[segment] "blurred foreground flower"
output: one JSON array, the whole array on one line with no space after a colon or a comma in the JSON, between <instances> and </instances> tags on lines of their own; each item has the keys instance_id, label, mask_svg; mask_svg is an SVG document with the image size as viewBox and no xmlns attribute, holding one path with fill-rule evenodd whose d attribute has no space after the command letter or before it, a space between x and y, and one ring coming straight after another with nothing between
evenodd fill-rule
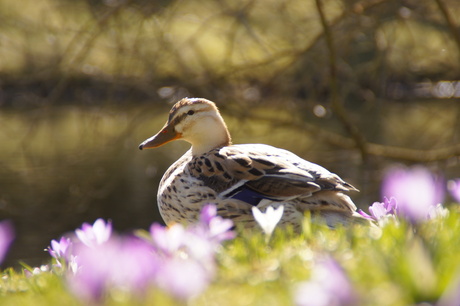
<instances>
[{"instance_id":1,"label":"blurred foreground flower","mask_svg":"<svg viewBox=\"0 0 460 306\"><path fill-rule=\"evenodd\" d=\"M455 306L459 305L460 301L460 274L457 273L457 274L451 281L449 285L439 300L436 304L436 306Z\"/></svg>"},{"instance_id":2,"label":"blurred foreground flower","mask_svg":"<svg viewBox=\"0 0 460 306\"><path fill-rule=\"evenodd\" d=\"M0 222L0 264L2 263L6 255L12 241L13 241L14 237L14 232L12 224L10 221L5 220Z\"/></svg>"},{"instance_id":3,"label":"blurred foreground flower","mask_svg":"<svg viewBox=\"0 0 460 306\"><path fill-rule=\"evenodd\" d=\"M302 306L325 306L354 305L356 302L356 296L352 286L347 276L344 271L336 261L331 258L328 258L321 262L320 262L313 268L311 278L310 280L299 284L294 294L295 305Z\"/></svg>"},{"instance_id":4,"label":"blurred foreground flower","mask_svg":"<svg viewBox=\"0 0 460 306\"><path fill-rule=\"evenodd\" d=\"M86 245L91 247L97 245L101 244L107 241L110 237L112 230L112 226L110 221L106 222L100 218L95 221L93 225L86 223L83 224L81 229L76 229L75 233L80 240L82 242Z\"/></svg>"},{"instance_id":5,"label":"blurred foreground flower","mask_svg":"<svg viewBox=\"0 0 460 306\"><path fill-rule=\"evenodd\" d=\"M282 217L284 209L282 205L275 209L270 205L263 214L256 206L252 207L252 212L255 219L265 233L267 240L270 238L277 224L278 224Z\"/></svg>"},{"instance_id":6,"label":"blurred foreground flower","mask_svg":"<svg viewBox=\"0 0 460 306\"><path fill-rule=\"evenodd\" d=\"M118 291L123 291L135 294L143 294L153 281L158 264L153 251L153 247L145 241L135 237L113 237L104 243L90 247L84 244L80 244L75 247L75 253L77 258L78 270L74 273L67 273L67 281L71 290L78 296L88 300L98 301L104 298L108 294Z\"/></svg>"},{"instance_id":7,"label":"blurred foreground flower","mask_svg":"<svg viewBox=\"0 0 460 306\"><path fill-rule=\"evenodd\" d=\"M450 180L448 183L448 189L453 198L459 203L460 203L460 179L456 179L454 180Z\"/></svg>"},{"instance_id":8,"label":"blurred foreground flower","mask_svg":"<svg viewBox=\"0 0 460 306\"><path fill-rule=\"evenodd\" d=\"M414 223L430 218L430 211L438 204L442 203L445 193L444 183L442 178L434 175L425 168L418 166L411 168L393 168L385 176L382 186L382 195L389 198L394 197L397 201L397 213L409 221Z\"/></svg>"},{"instance_id":9,"label":"blurred foreground flower","mask_svg":"<svg viewBox=\"0 0 460 306\"><path fill-rule=\"evenodd\" d=\"M184 228L181 224L176 224L168 228L157 224L152 224L150 231L155 252L158 256L157 260L158 264L158 272L155 278L155 283L159 288L177 298L185 300L199 294L207 287L214 276L215 268L215 262L214 258L215 252L214 243L196 235L189 229Z\"/></svg>"},{"instance_id":10,"label":"blurred foreground flower","mask_svg":"<svg viewBox=\"0 0 460 306\"><path fill-rule=\"evenodd\" d=\"M41 265L40 267L36 267L29 269L24 269L23 271L25 276L27 277L31 277L35 275L39 275L40 274L49 272L50 269L48 265Z\"/></svg>"},{"instance_id":11,"label":"blurred foreground flower","mask_svg":"<svg viewBox=\"0 0 460 306\"><path fill-rule=\"evenodd\" d=\"M207 238L217 243L227 240L235 238L235 232L231 231L233 224L232 220L227 219L217 216L217 207L214 205L207 205L203 207L200 217L200 222L195 227L195 232L203 234Z\"/></svg>"},{"instance_id":12,"label":"blurred foreground flower","mask_svg":"<svg viewBox=\"0 0 460 306\"><path fill-rule=\"evenodd\" d=\"M151 226L150 231L152 238L153 244L156 248L157 253L161 262L156 283L160 288L174 296L185 300L200 293L207 288L215 273L215 252L222 241L234 238L236 234L230 229L234 226L232 220L224 219L217 215L217 208L213 205L206 205L202 210L200 217L200 222L185 228L181 224L176 224L168 228L155 224Z\"/></svg>"},{"instance_id":13,"label":"blurred foreground flower","mask_svg":"<svg viewBox=\"0 0 460 306\"><path fill-rule=\"evenodd\" d=\"M181 300L186 300L198 295L204 291L207 288L214 277L214 263L212 262L207 264L212 267L206 267L206 263L190 259L186 257L182 258L177 256L172 258L166 259L161 262L160 267L155 280L155 285L159 288L173 296Z\"/></svg>"},{"instance_id":14,"label":"blurred foreground flower","mask_svg":"<svg viewBox=\"0 0 460 306\"><path fill-rule=\"evenodd\" d=\"M205 206L202 211L200 222L186 228L179 224L172 226L168 228L154 223L150 229L151 239L144 239L134 236L123 236L113 235L111 223L98 219L92 226L86 223L74 232L79 240L72 241L64 237L57 241L53 240L47 251L58 261L65 259L69 265L60 267L68 268L66 278L70 288L77 295L88 301L102 302L106 296L119 291L140 296L150 287L158 288L181 300L186 300L201 293L207 287L214 277L215 271L215 253L221 242L234 237L234 233L229 230L234 226L232 222L217 216L217 209L213 206Z\"/></svg>"},{"instance_id":15,"label":"blurred foreground flower","mask_svg":"<svg viewBox=\"0 0 460 306\"><path fill-rule=\"evenodd\" d=\"M217 216L217 208L213 205L207 205L203 207L200 217L200 222L189 226L188 228L184 228L181 224L176 224L168 228L157 224L153 224L150 229L150 233L154 244L158 252L168 256L173 256L179 252L184 253L198 260L204 260L208 258L213 258L217 247L224 241L235 238L235 233L231 230L233 226L233 221Z\"/></svg>"},{"instance_id":16,"label":"blurred foreground flower","mask_svg":"<svg viewBox=\"0 0 460 306\"><path fill-rule=\"evenodd\" d=\"M434 206L430 206L427 215L427 219L430 220L440 218L444 218L448 216L449 214L449 210L443 207L443 205L439 203L440 204L438 204Z\"/></svg>"}]
</instances>

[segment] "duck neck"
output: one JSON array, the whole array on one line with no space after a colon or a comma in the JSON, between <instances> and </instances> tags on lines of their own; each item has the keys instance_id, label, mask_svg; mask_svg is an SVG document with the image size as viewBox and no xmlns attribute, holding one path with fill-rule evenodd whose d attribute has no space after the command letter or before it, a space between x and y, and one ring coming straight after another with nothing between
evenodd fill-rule
<instances>
[{"instance_id":1,"label":"duck neck","mask_svg":"<svg viewBox=\"0 0 460 306\"><path fill-rule=\"evenodd\" d=\"M213 149L222 147L227 146L231 144L231 137L225 125L221 126L213 126L209 128L203 133L198 133L199 136L194 138L192 144L192 148L191 148L193 156L201 155L212 150Z\"/></svg>"}]
</instances>

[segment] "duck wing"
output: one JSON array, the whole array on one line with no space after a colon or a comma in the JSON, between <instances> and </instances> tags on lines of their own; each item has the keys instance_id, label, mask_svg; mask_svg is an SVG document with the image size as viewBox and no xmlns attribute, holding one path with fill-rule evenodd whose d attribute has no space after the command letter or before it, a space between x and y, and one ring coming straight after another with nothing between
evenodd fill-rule
<instances>
[{"instance_id":1,"label":"duck wing","mask_svg":"<svg viewBox=\"0 0 460 306\"><path fill-rule=\"evenodd\" d=\"M309 162L286 150L260 144L247 144L245 145L233 145L215 149L203 155L194 158L189 165L192 175L199 178L209 187L216 191L223 198L232 198L256 205L263 199L269 199L275 201L283 201L312 196L315 193L322 191L344 191L357 190L353 186L345 182L336 175L316 164ZM352 207L348 209L356 209Z\"/></svg>"}]
</instances>

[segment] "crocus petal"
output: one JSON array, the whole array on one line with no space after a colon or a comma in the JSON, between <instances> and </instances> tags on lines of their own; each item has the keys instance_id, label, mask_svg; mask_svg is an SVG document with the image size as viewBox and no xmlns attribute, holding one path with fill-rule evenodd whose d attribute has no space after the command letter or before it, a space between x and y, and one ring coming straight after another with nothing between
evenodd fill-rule
<instances>
[{"instance_id":1,"label":"crocus petal","mask_svg":"<svg viewBox=\"0 0 460 306\"><path fill-rule=\"evenodd\" d=\"M438 204L435 206L431 206L428 211L427 215L427 219L430 220L440 218L444 218L448 216L449 214L449 213L448 209L444 208L442 204Z\"/></svg>"},{"instance_id":2,"label":"crocus petal","mask_svg":"<svg viewBox=\"0 0 460 306\"><path fill-rule=\"evenodd\" d=\"M456 202L460 203L460 179L454 179L456 180L452 180L448 181L448 189L450 193Z\"/></svg>"},{"instance_id":3,"label":"crocus petal","mask_svg":"<svg viewBox=\"0 0 460 306\"><path fill-rule=\"evenodd\" d=\"M341 305L339 304L334 304L333 297L327 289L322 286L318 283L314 282L303 282L297 286L295 293L294 300L296 306L320 306Z\"/></svg>"},{"instance_id":4,"label":"crocus petal","mask_svg":"<svg viewBox=\"0 0 460 306\"><path fill-rule=\"evenodd\" d=\"M151 236L153 240L154 245L162 252L167 254L171 254L178 251L184 244L187 238L187 233L184 227L180 224L175 224L169 227L164 227L158 224L153 224L150 229Z\"/></svg>"},{"instance_id":5,"label":"crocus petal","mask_svg":"<svg viewBox=\"0 0 460 306\"><path fill-rule=\"evenodd\" d=\"M395 197L398 202L398 213L402 214L406 219L413 223L425 220L430 207L443 201L444 194L443 180L434 176L429 170L419 166L408 169L404 168L394 168L389 171L385 177L382 187L382 194L387 197Z\"/></svg>"},{"instance_id":6,"label":"crocus petal","mask_svg":"<svg viewBox=\"0 0 460 306\"><path fill-rule=\"evenodd\" d=\"M450 306L457 305L460 300L460 274L457 273L457 274L452 280L443 294L436 304L438 306Z\"/></svg>"},{"instance_id":7,"label":"crocus petal","mask_svg":"<svg viewBox=\"0 0 460 306\"><path fill-rule=\"evenodd\" d=\"M202 209L200 215L200 222L205 224L209 224L214 217L216 217L217 213L217 208L215 205L211 204L206 204Z\"/></svg>"},{"instance_id":8,"label":"crocus petal","mask_svg":"<svg viewBox=\"0 0 460 306\"><path fill-rule=\"evenodd\" d=\"M252 207L252 212L255 219L265 233L267 237L271 236L277 224L278 224L282 217L284 209L284 206L280 205L276 210L271 206L267 208L265 213L262 213L256 206Z\"/></svg>"},{"instance_id":9,"label":"crocus petal","mask_svg":"<svg viewBox=\"0 0 460 306\"><path fill-rule=\"evenodd\" d=\"M90 247L81 243L75 247L76 259L79 268L73 273L67 273L67 281L72 291L78 296L84 299L94 301L100 301L110 290L119 289L136 294L143 294L145 289L151 284L156 276L156 272L158 268L158 261L152 248L148 243L140 239L132 237L113 237L105 243Z\"/></svg>"},{"instance_id":10,"label":"crocus petal","mask_svg":"<svg viewBox=\"0 0 460 306\"><path fill-rule=\"evenodd\" d=\"M209 233L211 237L219 242L226 240L232 239L236 236L235 232L231 231L233 227L233 223L232 221L228 219L224 219L219 217L216 217L210 222L209 227Z\"/></svg>"},{"instance_id":11,"label":"crocus petal","mask_svg":"<svg viewBox=\"0 0 460 306\"><path fill-rule=\"evenodd\" d=\"M96 239L97 244L100 244L108 240L111 234L112 230L111 220L106 223L103 219L98 218L95 222L92 228Z\"/></svg>"},{"instance_id":12,"label":"crocus petal","mask_svg":"<svg viewBox=\"0 0 460 306\"><path fill-rule=\"evenodd\" d=\"M369 220L375 220L372 216L368 214L361 209L359 209L358 212L360 215Z\"/></svg>"},{"instance_id":13,"label":"crocus petal","mask_svg":"<svg viewBox=\"0 0 460 306\"><path fill-rule=\"evenodd\" d=\"M397 201L394 197L390 197L389 199L386 197L384 197L384 205L386 210L388 214L396 214L397 208L398 206Z\"/></svg>"},{"instance_id":14,"label":"crocus petal","mask_svg":"<svg viewBox=\"0 0 460 306\"><path fill-rule=\"evenodd\" d=\"M190 227L189 231L207 238L215 242L216 243L220 243L225 240L233 239L235 237L235 233L232 230L234 223L229 219L225 219L217 215L217 207L212 204L208 204L203 207L200 216L200 222L191 227Z\"/></svg>"},{"instance_id":15,"label":"crocus petal","mask_svg":"<svg viewBox=\"0 0 460 306\"><path fill-rule=\"evenodd\" d=\"M6 220L7 221L1 221L0 224L0 263L3 262L10 245L14 238L14 232L12 224L10 221Z\"/></svg>"},{"instance_id":16,"label":"crocus petal","mask_svg":"<svg viewBox=\"0 0 460 306\"><path fill-rule=\"evenodd\" d=\"M156 284L162 289L178 299L185 300L198 295L206 289L212 277L200 264L192 260L187 260L179 258L174 258L176 259L169 260L163 263L157 277Z\"/></svg>"},{"instance_id":17,"label":"crocus petal","mask_svg":"<svg viewBox=\"0 0 460 306\"><path fill-rule=\"evenodd\" d=\"M102 219L98 218L93 225L87 224L89 223L84 223L80 229L74 230L77 236L81 242L88 246L93 246L101 244L107 241L110 237L112 230L112 226L110 221L106 222Z\"/></svg>"},{"instance_id":18,"label":"crocus petal","mask_svg":"<svg viewBox=\"0 0 460 306\"><path fill-rule=\"evenodd\" d=\"M377 220L378 220L382 218L387 215L387 210L385 207L384 203L375 202L370 208L369 206L369 210L372 216Z\"/></svg>"},{"instance_id":19,"label":"crocus petal","mask_svg":"<svg viewBox=\"0 0 460 306\"><path fill-rule=\"evenodd\" d=\"M51 241L51 246L47 249L51 256L57 259L59 258L63 258L68 259L68 255L69 256L72 243L70 238L64 237L60 237L62 238L58 241L54 240Z\"/></svg>"},{"instance_id":20,"label":"crocus petal","mask_svg":"<svg viewBox=\"0 0 460 306\"><path fill-rule=\"evenodd\" d=\"M352 285L344 271L336 261L331 258L328 258L317 263L312 270L312 275L310 280L299 284L294 296L295 304L301 306L318 306L341 305L353 305L356 299Z\"/></svg>"}]
</instances>

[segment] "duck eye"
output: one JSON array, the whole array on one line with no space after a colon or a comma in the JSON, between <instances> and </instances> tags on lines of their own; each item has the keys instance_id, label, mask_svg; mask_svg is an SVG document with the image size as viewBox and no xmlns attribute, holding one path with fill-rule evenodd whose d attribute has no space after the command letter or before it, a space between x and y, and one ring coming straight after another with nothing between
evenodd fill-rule
<instances>
[{"instance_id":1,"label":"duck eye","mask_svg":"<svg viewBox=\"0 0 460 306\"><path fill-rule=\"evenodd\" d=\"M196 111L190 110L187 112L187 115L193 115L195 112Z\"/></svg>"}]
</instances>

